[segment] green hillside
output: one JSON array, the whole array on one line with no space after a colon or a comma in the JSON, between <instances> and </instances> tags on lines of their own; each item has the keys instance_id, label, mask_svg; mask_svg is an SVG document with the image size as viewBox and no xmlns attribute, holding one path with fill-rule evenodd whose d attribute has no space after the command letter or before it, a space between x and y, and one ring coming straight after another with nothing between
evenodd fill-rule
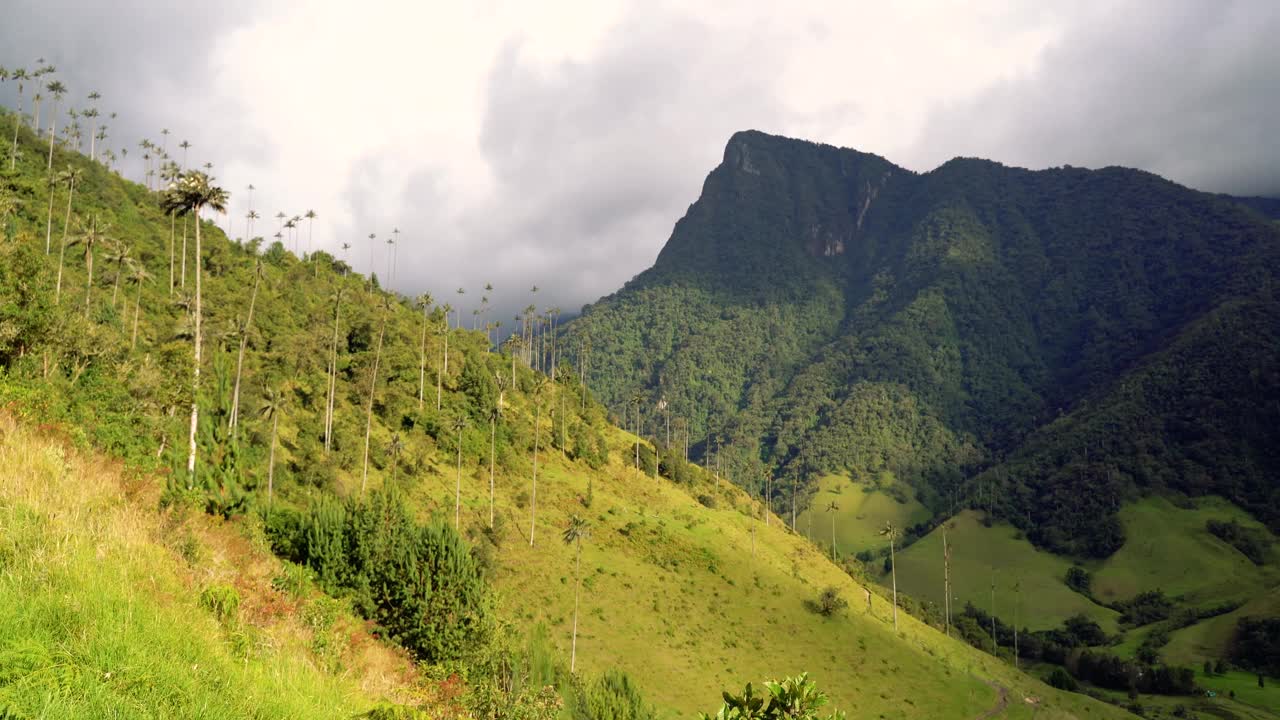
<instances>
[{"instance_id":1,"label":"green hillside","mask_svg":"<svg viewBox=\"0 0 1280 720\"><path fill-rule=\"evenodd\" d=\"M0 399L19 422L3 433L37 457L59 442L77 456L72 471L43 469L35 481L3 484L7 540L0 590L9 599L0 667L0 694L18 717L96 717L104 707L133 703L138 718L164 707L166 717L351 715L384 701L420 706L418 716L606 717L602 705L678 718L716 707L722 690L808 670L840 708L890 718L977 717L989 710L1011 717L1120 717L1123 712L1077 693L1061 693L899 611L878 588L873 592L775 519L765 526L756 503L736 487L665 452L655 479L653 448L643 445L641 470L632 467L635 438L605 423L605 411L565 372L552 381L532 369L525 347L493 353L484 334L451 327L446 307L392 296L323 252L299 259L277 244L229 240L213 223L167 214L160 196L59 145L53 166L82 174L49 177L37 138L22 127L16 170L0 172L6 208L0 258ZM577 549L561 537L576 515L584 521L576 657L571 656ZM195 516L192 525L227 535L209 555L167 524ZM850 605L826 618L807 605L832 586ZM356 658L329 648L340 638L378 648ZM61 578L39 572L47 553L64 553ZM121 460L120 479L92 475L108 458ZM137 521L115 534L104 507ZM264 615L285 624L280 640L256 623ZM188 469L192 406L196 409L194 473ZM178 190L204 182L198 174L175 177ZM138 681L116 689L117 665ZM340 619L310 621L313 606ZM267 546L306 568L265 556ZM69 206L69 222L47 210Z\"/></svg>"},{"instance_id":2,"label":"green hillside","mask_svg":"<svg viewBox=\"0 0 1280 720\"><path fill-rule=\"evenodd\" d=\"M847 476L830 475L819 479L816 493L805 510L798 515L796 527L809 538L830 550L833 531L835 536L835 546L839 556L854 555L866 551L878 551L888 547L880 533L887 522L900 527L909 527L929 521L931 513L912 497L910 489L902 486L881 489L867 484L853 482ZM833 502L837 508L831 509ZM899 493L896 497L891 492Z\"/></svg>"},{"instance_id":3,"label":"green hillside","mask_svg":"<svg viewBox=\"0 0 1280 720\"><path fill-rule=\"evenodd\" d=\"M966 602L990 612L992 583L996 584L995 615L1012 624L1017 606L1021 626L1034 630L1045 630L1057 627L1074 614L1083 614L1098 622L1107 632L1116 632L1118 613L1101 606L1067 587L1062 580L1072 563L1068 560L1036 548L1011 526L1001 523L986 527L978 513L966 510L947 523L947 541L951 548L951 565L954 605L962 608ZM898 582L900 590L939 605L943 599L943 561L942 528L938 528L898 555ZM1020 586L1020 594L1013 589Z\"/></svg>"}]
</instances>

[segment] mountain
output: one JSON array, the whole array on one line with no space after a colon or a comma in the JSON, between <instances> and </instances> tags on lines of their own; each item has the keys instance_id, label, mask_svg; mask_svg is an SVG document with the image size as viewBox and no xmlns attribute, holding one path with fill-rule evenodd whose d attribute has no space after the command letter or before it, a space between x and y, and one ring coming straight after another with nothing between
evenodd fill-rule
<instances>
[{"instance_id":1,"label":"mountain","mask_svg":"<svg viewBox=\"0 0 1280 720\"><path fill-rule=\"evenodd\" d=\"M128 180L65 143L54 146L54 175L47 172L47 143L18 122L17 158L0 165L0 570L0 717L352 717L667 718L716 709L723 691L809 671L838 709L897 718L970 717L1031 705L1046 718L1125 717L1123 710L1047 684L946 634L922 607L873 584L858 567L842 567L723 477L655 449L610 423L570 372L552 380L530 367L527 355L494 352L485 334L462 329L433 300L395 296L325 252L299 257L279 242L231 238L210 221L166 214L168 194ZM189 471L192 405L197 408L193 472ZM202 180L186 172L174 179L179 190ZM828 588L826 614L812 610ZM204 337L199 363L192 341Z\"/></svg>"},{"instance_id":2,"label":"mountain","mask_svg":"<svg viewBox=\"0 0 1280 720\"><path fill-rule=\"evenodd\" d=\"M1280 421L1280 306L1274 293L1280 264L1280 228L1264 215L1270 201L1227 198L1194 191L1149 173L1125 168L1025 170L975 158L956 158L927 173L911 172L875 155L748 131L735 134L653 265L614 294L586 306L563 342L585 364L588 386L619 418L640 419L645 434L666 442L668 422L676 426L676 439L759 495L768 469L779 475L768 491L782 508L793 491L803 507L823 475L836 471L884 488L904 483L939 518L962 506L985 507L1052 551L1104 558L1122 546L1125 532L1116 514L1125 502L1145 493L1219 494L1280 530L1280 449L1275 429Z\"/></svg>"}]
</instances>

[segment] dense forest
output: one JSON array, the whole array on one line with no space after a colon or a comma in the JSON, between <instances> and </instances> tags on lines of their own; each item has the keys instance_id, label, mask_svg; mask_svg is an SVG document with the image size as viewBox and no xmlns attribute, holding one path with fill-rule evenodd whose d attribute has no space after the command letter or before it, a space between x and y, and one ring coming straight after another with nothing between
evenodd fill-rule
<instances>
[{"instance_id":1,"label":"dense forest","mask_svg":"<svg viewBox=\"0 0 1280 720\"><path fill-rule=\"evenodd\" d=\"M751 132L738 133L654 264L618 292L586 307L565 333L566 353L585 362L587 383L619 417L629 417L658 442L687 446L753 492L764 492L782 509L793 486L802 506L822 473L841 472L880 486L905 481L935 514L966 505L985 508L1015 524L1041 546L1080 556L1106 557L1124 542L1114 514L1125 500L1146 492L1221 493L1280 529L1276 427L1280 419L1280 309L1274 279L1280 264L1280 228L1270 218L1275 202L1203 194L1139 170L1064 167L1036 172L960 157L926 173L913 173L874 155ZM765 485L769 471L785 480Z\"/></svg>"}]
</instances>

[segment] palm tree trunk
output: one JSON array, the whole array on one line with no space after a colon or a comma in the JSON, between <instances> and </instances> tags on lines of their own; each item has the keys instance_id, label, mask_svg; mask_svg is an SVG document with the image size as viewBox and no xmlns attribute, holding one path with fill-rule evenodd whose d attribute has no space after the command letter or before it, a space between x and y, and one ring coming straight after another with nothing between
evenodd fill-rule
<instances>
[{"instance_id":1,"label":"palm tree trunk","mask_svg":"<svg viewBox=\"0 0 1280 720\"><path fill-rule=\"evenodd\" d=\"M268 495L268 507L271 506L273 496L274 466L274 459L278 435L278 427L279 407L272 414L272 435L271 444L269 452Z\"/></svg>"},{"instance_id":2,"label":"palm tree trunk","mask_svg":"<svg viewBox=\"0 0 1280 720\"><path fill-rule=\"evenodd\" d=\"M424 302L423 313L423 319L420 354L420 376L418 404L420 413L423 408L424 400L425 374L426 338L427 334L427 306Z\"/></svg>"},{"instance_id":3,"label":"palm tree trunk","mask_svg":"<svg viewBox=\"0 0 1280 720\"><path fill-rule=\"evenodd\" d=\"M461 487L462 451L462 428L459 428L457 454L457 468L455 498L455 530L460 530L460 493Z\"/></svg>"},{"instance_id":4,"label":"palm tree trunk","mask_svg":"<svg viewBox=\"0 0 1280 720\"><path fill-rule=\"evenodd\" d=\"M942 538L944 561L944 633L950 638L951 610L951 596L949 576L949 555L950 555L946 528L944 523L942 534Z\"/></svg>"},{"instance_id":5,"label":"palm tree trunk","mask_svg":"<svg viewBox=\"0 0 1280 720\"><path fill-rule=\"evenodd\" d=\"M333 343L331 347L330 370L328 381L328 394L326 406L325 433L325 440L324 449L327 454L331 449L333 420L336 391L336 355L338 342L340 310L340 295L335 302L335 317Z\"/></svg>"},{"instance_id":6,"label":"palm tree trunk","mask_svg":"<svg viewBox=\"0 0 1280 720\"><path fill-rule=\"evenodd\" d=\"M62 280L64 259L68 233L69 229L69 223L74 192L74 181L69 183L68 201L64 221L64 227L61 242L59 264L59 270L57 278L55 293L55 305L59 304Z\"/></svg>"},{"instance_id":7,"label":"palm tree trunk","mask_svg":"<svg viewBox=\"0 0 1280 720\"><path fill-rule=\"evenodd\" d=\"M196 217L195 230L195 321L193 380L193 393L189 434L189 448L188 467L189 481L194 487L194 478L197 448L196 439L198 420L198 399L202 350L202 305L201 282L201 237L198 206L193 213ZM184 219L184 247L185 245L185 217ZM183 261L185 265L185 251Z\"/></svg>"},{"instance_id":8,"label":"palm tree trunk","mask_svg":"<svg viewBox=\"0 0 1280 720\"><path fill-rule=\"evenodd\" d=\"M58 108L57 102L55 101L53 114L51 115L50 134L50 141L47 165L47 170L51 171L54 146L56 138L56 115Z\"/></svg>"},{"instance_id":9,"label":"palm tree trunk","mask_svg":"<svg viewBox=\"0 0 1280 720\"><path fill-rule=\"evenodd\" d=\"M836 531L836 513L833 509L831 512L832 520L832 561L833 563L837 562Z\"/></svg>"},{"instance_id":10,"label":"palm tree trunk","mask_svg":"<svg viewBox=\"0 0 1280 720\"><path fill-rule=\"evenodd\" d=\"M52 181L49 186L50 192L47 215L46 240L46 255L51 254L51 239L52 213L56 191L56 186Z\"/></svg>"},{"instance_id":11,"label":"palm tree trunk","mask_svg":"<svg viewBox=\"0 0 1280 720\"><path fill-rule=\"evenodd\" d=\"M238 352L236 377L233 388L233 396L229 419L229 425L233 430L238 429L239 401L244 357L247 345L248 334L250 330L261 277L261 273L255 269L255 280L251 296L251 300L245 325L242 331Z\"/></svg>"},{"instance_id":12,"label":"palm tree trunk","mask_svg":"<svg viewBox=\"0 0 1280 720\"><path fill-rule=\"evenodd\" d=\"M16 168L16 160L18 145L18 140L21 112L21 101L14 116L14 127L13 140L11 154L11 172Z\"/></svg>"},{"instance_id":13,"label":"palm tree trunk","mask_svg":"<svg viewBox=\"0 0 1280 720\"><path fill-rule=\"evenodd\" d=\"M896 587L896 561L894 547L894 542L892 537L890 537L891 555L891 568L893 592L893 599L894 609L893 616L895 633L898 629L898 605Z\"/></svg>"},{"instance_id":14,"label":"palm tree trunk","mask_svg":"<svg viewBox=\"0 0 1280 720\"><path fill-rule=\"evenodd\" d=\"M445 323L443 361L443 371L446 375L448 372L449 359L448 352L448 347L449 335L448 320L446 316Z\"/></svg>"},{"instance_id":15,"label":"palm tree trunk","mask_svg":"<svg viewBox=\"0 0 1280 720\"><path fill-rule=\"evenodd\" d=\"M491 451L489 481L490 479L490 527L493 528L495 519L494 478L495 459L496 449L496 416L491 416Z\"/></svg>"},{"instance_id":16,"label":"palm tree trunk","mask_svg":"<svg viewBox=\"0 0 1280 720\"><path fill-rule=\"evenodd\" d=\"M140 313L140 300L142 285L142 280L138 278L138 287L135 302L135 313L132 326L131 341L131 350L136 349L137 332Z\"/></svg>"},{"instance_id":17,"label":"palm tree trunk","mask_svg":"<svg viewBox=\"0 0 1280 720\"><path fill-rule=\"evenodd\" d=\"M111 302L111 305L113 309L115 308L118 292L120 279L123 268L123 263L118 263L113 286L113 290Z\"/></svg>"},{"instance_id":18,"label":"palm tree trunk","mask_svg":"<svg viewBox=\"0 0 1280 720\"><path fill-rule=\"evenodd\" d=\"M576 540L575 566L575 599L573 629L571 645L571 674L575 673L576 663L576 641L578 622L580 586L581 586L580 575L581 538Z\"/></svg>"},{"instance_id":19,"label":"palm tree trunk","mask_svg":"<svg viewBox=\"0 0 1280 720\"><path fill-rule=\"evenodd\" d=\"M175 279L175 233L176 217L172 212L170 213L171 219L170 254L169 275L169 294L173 294Z\"/></svg>"},{"instance_id":20,"label":"palm tree trunk","mask_svg":"<svg viewBox=\"0 0 1280 720\"><path fill-rule=\"evenodd\" d=\"M181 278L180 286L185 289L186 285L187 244L187 218L184 214L184 228L182 238ZM197 221L197 233L199 229Z\"/></svg>"},{"instance_id":21,"label":"palm tree trunk","mask_svg":"<svg viewBox=\"0 0 1280 720\"><path fill-rule=\"evenodd\" d=\"M86 259L87 273L86 286L85 309L84 307L85 318L89 319L93 272L93 248L92 244L86 243ZM94 232L96 233L96 217L94 223L95 228Z\"/></svg>"},{"instance_id":22,"label":"palm tree trunk","mask_svg":"<svg viewBox=\"0 0 1280 720\"><path fill-rule=\"evenodd\" d=\"M536 404L534 431L533 473L532 481L531 518L530 546L534 546L534 533L536 526L536 501L537 479L537 465L538 451L540 414L541 404L539 400Z\"/></svg>"},{"instance_id":23,"label":"palm tree trunk","mask_svg":"<svg viewBox=\"0 0 1280 720\"><path fill-rule=\"evenodd\" d=\"M386 325L387 315L385 307L382 320L375 357L375 362L372 370L369 399L367 407L365 443L364 444L361 495L365 495L368 473L368 462L371 432L372 411L376 386L377 373Z\"/></svg>"}]
</instances>

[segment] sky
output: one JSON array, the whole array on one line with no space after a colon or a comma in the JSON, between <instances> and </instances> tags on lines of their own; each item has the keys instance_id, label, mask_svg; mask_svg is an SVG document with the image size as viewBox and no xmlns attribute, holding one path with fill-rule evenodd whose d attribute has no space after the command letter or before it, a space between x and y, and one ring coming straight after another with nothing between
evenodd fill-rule
<instances>
[{"instance_id":1,"label":"sky","mask_svg":"<svg viewBox=\"0 0 1280 720\"><path fill-rule=\"evenodd\" d=\"M241 237L250 207L261 215L253 234L272 237L278 214L317 213L312 230L299 233L300 250L325 249L405 294L427 293L471 311L486 292L502 320L531 302L574 312L650 266L735 131L750 128L873 152L913 170L927 171L955 156L980 156L1023 167L1126 165L1146 169L1201 190L1280 196L1280 42L1280 3L1257 0L1127 0L1070 2L809 2L550 0L539 2L393 2L389 0L221 0L216 3L176 3L158 0L6 0L0 29L0 66L33 68L40 57L55 66L76 108L96 89L102 113L115 112L106 146L130 148L125 173L141 178L139 140L163 141L177 160L181 141L191 142L188 165L211 163L218 183L232 192L229 213L218 222ZM16 89L7 83L0 96L12 107Z\"/></svg>"}]
</instances>

